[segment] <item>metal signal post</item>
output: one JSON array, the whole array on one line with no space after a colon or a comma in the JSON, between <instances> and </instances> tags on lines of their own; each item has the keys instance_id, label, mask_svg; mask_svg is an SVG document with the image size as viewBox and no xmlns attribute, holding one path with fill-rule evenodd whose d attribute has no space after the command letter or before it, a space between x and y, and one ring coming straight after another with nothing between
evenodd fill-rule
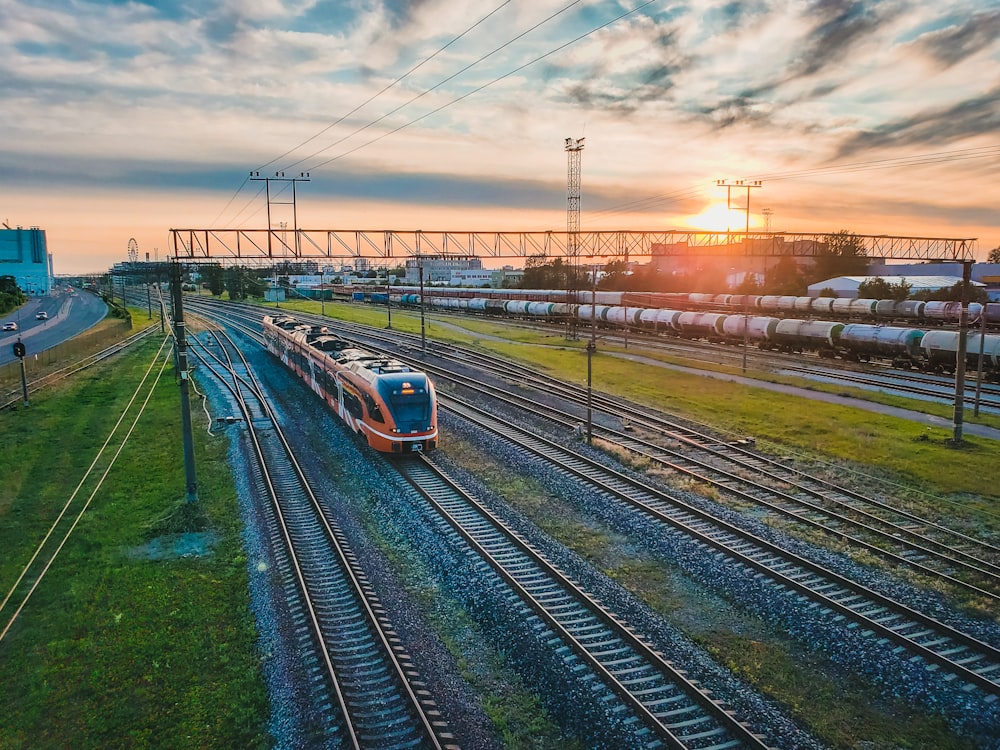
<instances>
[{"instance_id":1,"label":"metal signal post","mask_svg":"<svg viewBox=\"0 0 1000 750\"><path fill-rule=\"evenodd\" d=\"M739 180L732 182L727 182L723 180L717 180L716 185L727 187L727 211L733 208L731 201L731 191L733 187L745 188L747 193L746 204L744 208L746 217L746 222L744 238L744 254L749 257L750 253L749 222L750 200L750 189L762 187L762 182L758 180L749 181ZM744 275L744 310L743 323L744 333L742 364L742 371L744 375L747 370L747 353L749 346L748 324L749 310L749 298L745 282L750 269L748 261Z\"/></svg>"},{"instance_id":2,"label":"metal signal post","mask_svg":"<svg viewBox=\"0 0 1000 750\"><path fill-rule=\"evenodd\" d=\"M20 338L14 343L12 348L14 356L18 357L20 361L20 365L22 388L24 406L28 408L29 404L28 393L24 358L26 353L26 347Z\"/></svg>"}]
</instances>

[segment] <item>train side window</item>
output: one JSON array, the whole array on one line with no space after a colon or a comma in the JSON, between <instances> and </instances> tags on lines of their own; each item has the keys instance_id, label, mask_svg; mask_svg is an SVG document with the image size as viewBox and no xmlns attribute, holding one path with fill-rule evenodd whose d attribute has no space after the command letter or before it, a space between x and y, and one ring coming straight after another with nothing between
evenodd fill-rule
<instances>
[{"instance_id":1,"label":"train side window","mask_svg":"<svg viewBox=\"0 0 1000 750\"><path fill-rule=\"evenodd\" d=\"M373 421L381 423L385 421L378 404L374 400L370 394L365 393L363 396L365 405L366 406L370 417Z\"/></svg>"},{"instance_id":2,"label":"train side window","mask_svg":"<svg viewBox=\"0 0 1000 750\"><path fill-rule=\"evenodd\" d=\"M343 390L343 399L345 407L350 414L357 419L361 419L363 416L363 408L360 399L352 393L346 389Z\"/></svg>"}]
</instances>

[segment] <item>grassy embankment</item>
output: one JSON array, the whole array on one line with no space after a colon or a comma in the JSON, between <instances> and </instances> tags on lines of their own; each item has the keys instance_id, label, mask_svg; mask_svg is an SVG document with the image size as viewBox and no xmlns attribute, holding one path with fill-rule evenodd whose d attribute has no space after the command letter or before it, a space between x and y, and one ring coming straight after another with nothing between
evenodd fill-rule
<instances>
[{"instance_id":1,"label":"grassy embankment","mask_svg":"<svg viewBox=\"0 0 1000 750\"><path fill-rule=\"evenodd\" d=\"M178 441L163 437L181 433L176 387L169 364L139 424L74 533L0 646L0 748L68 748L146 747L183 748L267 746L267 705L256 650L235 492L226 460L227 440L207 436L197 412L195 440L199 474L199 509L185 508L183 465ZM0 584L5 595L104 442L159 345L158 338L36 395L30 408L0 415L0 438L5 450L4 482L0 484ZM180 532L201 532L183 539L195 542L196 555L157 554L181 539ZM19 599L3 609L0 620L5 626ZM87 497L85 492L70 509L73 514Z\"/></svg>"}]
</instances>

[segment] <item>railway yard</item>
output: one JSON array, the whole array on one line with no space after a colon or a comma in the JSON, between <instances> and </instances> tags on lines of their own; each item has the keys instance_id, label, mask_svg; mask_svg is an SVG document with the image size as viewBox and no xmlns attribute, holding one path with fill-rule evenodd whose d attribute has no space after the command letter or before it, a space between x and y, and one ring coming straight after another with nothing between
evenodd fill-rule
<instances>
[{"instance_id":1,"label":"railway yard","mask_svg":"<svg viewBox=\"0 0 1000 750\"><path fill-rule=\"evenodd\" d=\"M187 297L188 342L199 398L194 420L226 460L210 462L211 471L231 473L260 674L270 709L241 707L241 743L287 747L1000 748L1000 528L991 476L1000 444L984 436L999 426L1000 393L990 383L966 392L983 410L965 448L946 446L948 430L707 377L739 374L741 357L761 383L918 408L938 420L950 414L948 377L768 352L601 330L592 392L585 387L587 330L568 342L560 329L525 321L475 321L436 310L425 340L417 314L395 311L388 330L379 310L364 306L298 303L281 311L430 377L438 393L440 440L434 452L387 459L351 433L304 383L265 348L260 319L274 309ZM0 731L0 747L59 746L59 735L32 734L40 709L19 706L17 731ZM9 625L6 599L1 622L18 644L31 644L22 624ZM23 594L15 583L13 562L0 569L12 603ZM206 747L189 733L160 746ZM86 735L79 747L111 745ZM214 473L202 493L221 492ZM0 668L11 641L0 641Z\"/></svg>"}]
</instances>

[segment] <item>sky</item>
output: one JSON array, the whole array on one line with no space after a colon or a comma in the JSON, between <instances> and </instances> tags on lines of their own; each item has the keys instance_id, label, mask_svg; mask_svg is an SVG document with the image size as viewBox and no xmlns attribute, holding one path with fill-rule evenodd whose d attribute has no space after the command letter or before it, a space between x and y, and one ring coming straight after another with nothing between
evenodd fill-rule
<instances>
[{"instance_id":1,"label":"sky","mask_svg":"<svg viewBox=\"0 0 1000 750\"><path fill-rule=\"evenodd\" d=\"M0 0L0 216L8 225L45 228L56 274L96 272L126 258L130 238L143 256L166 258L171 228L266 228L266 201L249 172L311 176L296 187L298 226L309 229L562 230L567 226L567 138L581 138L581 229L742 229L747 219L746 190L732 194L738 210L727 210L724 181L759 179L762 187L750 190L749 221L752 230L974 238L980 261L1000 240L1000 0L747 0L481 0L148 0ZM275 228L289 208L274 206Z\"/></svg>"}]
</instances>

